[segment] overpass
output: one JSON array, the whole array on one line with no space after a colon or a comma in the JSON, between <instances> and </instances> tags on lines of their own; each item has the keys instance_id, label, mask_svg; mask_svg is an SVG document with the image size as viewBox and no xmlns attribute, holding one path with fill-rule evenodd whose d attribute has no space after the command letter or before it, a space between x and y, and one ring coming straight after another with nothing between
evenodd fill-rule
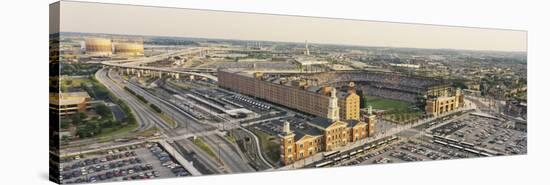
<instances>
[{"instance_id":1,"label":"overpass","mask_svg":"<svg viewBox=\"0 0 550 185\"><path fill-rule=\"evenodd\" d=\"M204 52L203 48L195 48L186 50L170 52L154 56L148 57L144 57L135 59L121 60L115 60L100 62L104 66L111 67L122 70L128 75L136 75L139 77L143 76L150 75L161 77L164 75L167 75L173 78L179 79L180 75L186 75L202 77L216 82L218 81L217 77L207 73L216 72L211 69L189 69L181 68L177 69L142 66L142 65L160 60L166 58L173 56L177 56L195 54Z\"/></svg>"},{"instance_id":2,"label":"overpass","mask_svg":"<svg viewBox=\"0 0 550 185\"><path fill-rule=\"evenodd\" d=\"M112 67L118 69L124 70L125 73L129 75L137 75L138 77L150 75L161 77L165 75L167 75L173 78L179 79L181 74L185 75L189 75L202 77L216 82L219 81L217 77L213 75L205 73L196 72L172 69L168 68L147 67L145 66L130 66L118 64L106 63L101 63L105 66Z\"/></svg>"}]
</instances>

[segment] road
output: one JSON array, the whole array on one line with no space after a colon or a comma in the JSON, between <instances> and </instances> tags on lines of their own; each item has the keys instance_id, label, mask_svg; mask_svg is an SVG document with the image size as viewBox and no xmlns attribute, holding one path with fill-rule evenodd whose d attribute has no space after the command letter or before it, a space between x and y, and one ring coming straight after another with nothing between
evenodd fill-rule
<instances>
[{"instance_id":1,"label":"road","mask_svg":"<svg viewBox=\"0 0 550 185\"><path fill-rule=\"evenodd\" d=\"M123 88L116 86L119 88L114 87L112 92L116 91L119 93L123 92L127 94L124 98L134 99L132 102L141 106L137 106L140 111L138 114L145 114L139 116L145 116L152 117L157 125L157 127L163 131L167 138L174 137L179 135L171 125L167 124L164 120L154 113L147 107L135 97L127 92ZM133 91L141 95L148 101L158 106L165 112L169 112L170 108L166 108L163 103L159 102L159 100L152 96L147 92L131 83L126 83L127 87ZM124 80L114 72L110 72L109 74L116 83L120 83ZM201 153L198 148L194 147L190 147L190 143L185 143L186 149L197 153ZM213 164L213 162L206 158L201 157L199 162L206 164ZM209 165L208 168L212 171L217 171L217 167L214 165ZM109 83L115 83L108 80L104 81L111 86ZM186 119L177 119L180 120L188 120ZM177 115L176 112L172 114ZM104 78L101 75L100 78Z\"/></svg>"},{"instance_id":2,"label":"road","mask_svg":"<svg viewBox=\"0 0 550 185\"><path fill-rule=\"evenodd\" d=\"M156 71L166 73L174 73L192 75L204 77L212 80L217 82L217 77L212 75L199 72L196 72L196 70L181 69L163 68L155 67L141 66L141 65L153 62L167 58L172 56L176 56L192 54L196 53L201 52L202 49L188 49L186 50L182 50L170 52L154 56L146 57L135 58L126 60L115 60L105 61L101 62L102 65L115 67L132 69L141 70Z\"/></svg>"},{"instance_id":3,"label":"road","mask_svg":"<svg viewBox=\"0 0 550 185\"><path fill-rule=\"evenodd\" d=\"M137 123L138 123L139 127L135 129L130 132L114 136L110 139L123 138L135 133L148 129L154 126L154 122L163 123L162 120L157 119L155 115L151 113L145 105L123 89L120 85L111 80L107 73L109 69L99 69L95 74L95 78L107 88L111 92L117 97L127 104L135 118ZM71 142L68 144L63 146L65 152L73 152L101 147L113 145L109 142L103 143L98 143L102 138L95 138L93 139L85 139ZM80 147L80 146L88 145L84 148Z\"/></svg>"},{"instance_id":4,"label":"road","mask_svg":"<svg viewBox=\"0 0 550 185\"><path fill-rule=\"evenodd\" d=\"M131 90L143 96L149 102L158 106L165 114L170 116L180 124L185 124L185 127L180 127L179 129L167 128L166 134L170 137L176 137L181 134L198 134L216 128L209 125L203 124L188 114L176 105L169 101L161 98L145 90L141 87L131 82L126 85ZM227 171L235 173L255 171L254 169L248 165L248 162L240 156L233 146L225 139L214 134L212 135L206 135L202 138L212 147L219 150L220 159L221 159Z\"/></svg>"}]
</instances>

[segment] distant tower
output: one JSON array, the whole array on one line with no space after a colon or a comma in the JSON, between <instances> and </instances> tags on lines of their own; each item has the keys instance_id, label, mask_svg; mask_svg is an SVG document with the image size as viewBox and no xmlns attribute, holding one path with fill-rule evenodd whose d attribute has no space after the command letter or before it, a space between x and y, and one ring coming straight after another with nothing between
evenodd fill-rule
<instances>
[{"instance_id":1,"label":"distant tower","mask_svg":"<svg viewBox=\"0 0 550 185\"><path fill-rule=\"evenodd\" d=\"M367 113L369 113L366 116L367 130L368 137L372 137L374 134L376 126L376 115L373 114L372 110L372 106L369 106L368 109Z\"/></svg>"},{"instance_id":2,"label":"distant tower","mask_svg":"<svg viewBox=\"0 0 550 185\"><path fill-rule=\"evenodd\" d=\"M304 55L309 56L310 54L309 47L308 46L308 42L306 39L305 44L305 48Z\"/></svg>"},{"instance_id":3,"label":"distant tower","mask_svg":"<svg viewBox=\"0 0 550 185\"><path fill-rule=\"evenodd\" d=\"M368 108L368 115L372 115L372 106L369 105Z\"/></svg>"},{"instance_id":4,"label":"distant tower","mask_svg":"<svg viewBox=\"0 0 550 185\"><path fill-rule=\"evenodd\" d=\"M336 89L332 87L331 94L329 101L328 112L327 118L334 122L338 121L340 119L339 116L338 98L336 96Z\"/></svg>"},{"instance_id":5,"label":"distant tower","mask_svg":"<svg viewBox=\"0 0 550 185\"><path fill-rule=\"evenodd\" d=\"M287 135L291 134L290 127L290 123L287 121L285 121L283 127L283 132L286 136Z\"/></svg>"},{"instance_id":6,"label":"distant tower","mask_svg":"<svg viewBox=\"0 0 550 185\"><path fill-rule=\"evenodd\" d=\"M356 89L355 84L354 82L349 82L348 87L348 93L353 94L351 93L356 93Z\"/></svg>"}]
</instances>

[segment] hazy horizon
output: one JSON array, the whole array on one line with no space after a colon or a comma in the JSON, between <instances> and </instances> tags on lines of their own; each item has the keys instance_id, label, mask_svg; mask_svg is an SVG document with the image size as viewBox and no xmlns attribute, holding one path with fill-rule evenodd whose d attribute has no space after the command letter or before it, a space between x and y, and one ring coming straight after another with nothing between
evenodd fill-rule
<instances>
[{"instance_id":1,"label":"hazy horizon","mask_svg":"<svg viewBox=\"0 0 550 185\"><path fill-rule=\"evenodd\" d=\"M65 1L61 1L60 32L72 32L94 34L132 35L156 37L181 37L207 39L246 40L251 40L300 43L306 40L310 43L372 47L391 47L406 48L472 50L522 52L527 52L527 31L444 26L356 20L329 18L318 18L310 17L231 12L143 6Z\"/></svg>"}]
</instances>

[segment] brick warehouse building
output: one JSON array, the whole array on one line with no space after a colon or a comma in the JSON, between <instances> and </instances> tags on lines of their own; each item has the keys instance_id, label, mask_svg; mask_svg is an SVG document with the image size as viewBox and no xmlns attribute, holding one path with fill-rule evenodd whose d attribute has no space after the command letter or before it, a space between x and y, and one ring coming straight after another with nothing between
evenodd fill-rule
<instances>
[{"instance_id":1,"label":"brick warehouse building","mask_svg":"<svg viewBox=\"0 0 550 185\"><path fill-rule=\"evenodd\" d=\"M218 85L222 88L237 92L291 108L302 112L321 117L327 117L330 91L333 87L326 87L310 89L305 81L299 80L265 79L263 79L261 73L247 74L235 73L224 71L218 71L218 78L219 80ZM340 113L340 118L347 120L358 120L360 117L359 113L360 105L360 99L354 90L350 91L338 93L338 98Z\"/></svg>"},{"instance_id":2,"label":"brick warehouse building","mask_svg":"<svg viewBox=\"0 0 550 185\"><path fill-rule=\"evenodd\" d=\"M306 122L306 126L294 127L293 131L288 121L279 126L283 128L279 134L281 141L280 149L281 155L281 162L286 165L311 156L319 152L335 150L350 143L359 141L374 134L375 117L372 113L367 117L366 122L360 121L359 106L359 97L355 92L354 84L350 83L344 91L337 92L335 88L328 86L319 87L315 86L308 86L307 80L299 79L267 78L260 73L235 73L224 71L218 71L219 87L258 98L291 108L313 115L318 117Z\"/></svg>"}]
</instances>

